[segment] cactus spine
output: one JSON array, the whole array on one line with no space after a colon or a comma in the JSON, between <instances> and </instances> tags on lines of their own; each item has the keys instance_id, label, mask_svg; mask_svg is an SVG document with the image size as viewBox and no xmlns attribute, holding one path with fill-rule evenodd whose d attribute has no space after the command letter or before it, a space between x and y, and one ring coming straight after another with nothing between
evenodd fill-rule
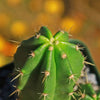
<instances>
[{"instance_id":1,"label":"cactus spine","mask_svg":"<svg viewBox=\"0 0 100 100\"><path fill-rule=\"evenodd\" d=\"M17 87L17 90L12 93L11 95L12 95L16 92L23 91L27 84L30 78L34 81L32 85L34 86L33 91L33 96L34 94L33 100L69 100L79 98L77 99L81 98L81 96L79 96L75 95L74 87L76 84L79 88L80 87L77 81L79 78L81 74L81 72L84 66L84 56L81 54L80 49L78 46L69 42L68 33L64 31L60 31L58 32L53 36L49 29L46 27L41 27L41 28L37 35L27 40L22 41L22 42L17 51L14 57L15 59L14 61L16 68L21 68L19 71L19 73L12 81L19 77L19 83ZM90 96L87 94L86 96L82 96L82 97L87 98L92 98L93 94L92 96ZM90 100L88 99L83 99L86 100ZM84 90L84 86L82 86L83 88ZM27 100L25 97L24 100L26 99Z\"/></svg>"}]
</instances>

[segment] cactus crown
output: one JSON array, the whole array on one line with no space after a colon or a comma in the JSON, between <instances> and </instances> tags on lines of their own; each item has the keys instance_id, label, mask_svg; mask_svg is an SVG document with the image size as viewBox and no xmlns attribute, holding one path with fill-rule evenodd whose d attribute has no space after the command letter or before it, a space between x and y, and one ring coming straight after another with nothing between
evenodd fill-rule
<instances>
[{"instance_id":1,"label":"cactus crown","mask_svg":"<svg viewBox=\"0 0 100 100\"><path fill-rule=\"evenodd\" d=\"M19 79L19 83L17 87L18 88L13 94L17 91L17 92L23 90L25 90L24 89L28 83L30 76L33 81L33 96L34 94L33 100L40 100L38 99L45 100L68 100L75 99L74 88L74 87L76 84L79 88L77 81L81 74L84 64L84 57L80 51L78 46L69 42L68 33L64 31L59 31L53 36L49 29L48 28L43 26L37 34L31 38L27 40L22 41L22 42L17 51L14 57L15 58L14 62L16 67L18 68L19 67L21 68L18 75L12 80L12 81L18 77L20 77ZM82 98L86 97L82 95L83 96ZM26 100L29 99L28 97ZM94 94L96 93L91 93ZM40 97L39 95L40 93Z\"/></svg>"}]
</instances>

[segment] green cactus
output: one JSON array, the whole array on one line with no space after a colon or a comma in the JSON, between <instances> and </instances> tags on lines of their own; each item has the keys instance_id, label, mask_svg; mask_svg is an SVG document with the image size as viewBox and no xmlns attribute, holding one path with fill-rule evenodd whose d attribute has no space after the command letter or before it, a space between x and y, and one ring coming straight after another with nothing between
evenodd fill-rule
<instances>
[{"instance_id":1,"label":"green cactus","mask_svg":"<svg viewBox=\"0 0 100 100\"><path fill-rule=\"evenodd\" d=\"M74 99L79 100L77 99L92 100L99 100L96 95L96 99L94 99L94 94L96 94L90 85L81 85L77 82L81 75L82 70L84 66L84 63L91 64L86 61L85 62L85 58L80 51L81 47L77 47L79 46L74 43L69 42L68 33L64 31L60 31L58 32L53 36L51 32L49 31L47 27L41 27L40 31L34 36L31 38L27 40L22 41L22 42L18 48L18 49L14 57L14 63L16 68L20 68L19 73L15 78L10 81L13 81L19 77L19 83L18 83L16 91L13 92L10 96L17 92L19 93L21 90L23 95L22 99L25 100L70 100ZM32 87L33 87L29 94L28 93L28 89L31 88L28 84L32 84ZM75 84L78 88L76 92L74 89L74 88ZM84 89L86 94L84 97L83 95ZM30 83L30 79L32 82L34 83ZM88 93L88 90L92 92ZM80 90L83 93L79 93ZM100 96L100 93L98 93L99 94ZM81 95L76 95L79 94Z\"/></svg>"}]
</instances>

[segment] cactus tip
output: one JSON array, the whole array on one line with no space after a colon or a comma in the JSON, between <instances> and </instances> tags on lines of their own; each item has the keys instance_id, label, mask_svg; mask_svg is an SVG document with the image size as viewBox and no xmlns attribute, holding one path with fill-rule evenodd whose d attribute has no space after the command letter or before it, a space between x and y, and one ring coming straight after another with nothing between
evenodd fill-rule
<instances>
[{"instance_id":1,"label":"cactus tip","mask_svg":"<svg viewBox=\"0 0 100 100\"><path fill-rule=\"evenodd\" d=\"M68 78L70 79L74 79L74 74L73 74Z\"/></svg>"},{"instance_id":2,"label":"cactus tip","mask_svg":"<svg viewBox=\"0 0 100 100\"><path fill-rule=\"evenodd\" d=\"M13 40L9 40L9 42L19 45L21 44L21 42Z\"/></svg>"},{"instance_id":3,"label":"cactus tip","mask_svg":"<svg viewBox=\"0 0 100 100\"><path fill-rule=\"evenodd\" d=\"M51 38L50 40L50 44L52 44L54 42L54 38Z\"/></svg>"},{"instance_id":4,"label":"cactus tip","mask_svg":"<svg viewBox=\"0 0 100 100\"><path fill-rule=\"evenodd\" d=\"M56 41L55 42L56 45L60 43L59 42L58 40Z\"/></svg>"},{"instance_id":5,"label":"cactus tip","mask_svg":"<svg viewBox=\"0 0 100 100\"><path fill-rule=\"evenodd\" d=\"M61 30L60 32L64 34L65 32Z\"/></svg>"},{"instance_id":6,"label":"cactus tip","mask_svg":"<svg viewBox=\"0 0 100 100\"><path fill-rule=\"evenodd\" d=\"M10 97L16 93L18 93L18 95L19 95L21 91L19 90L21 89L17 89L8 96Z\"/></svg>"},{"instance_id":7,"label":"cactus tip","mask_svg":"<svg viewBox=\"0 0 100 100\"><path fill-rule=\"evenodd\" d=\"M40 34L37 34L36 37L38 40L40 36Z\"/></svg>"},{"instance_id":8,"label":"cactus tip","mask_svg":"<svg viewBox=\"0 0 100 100\"><path fill-rule=\"evenodd\" d=\"M74 97L74 92L72 92L68 94L70 95L68 96L72 96L74 100L76 100L75 95Z\"/></svg>"},{"instance_id":9,"label":"cactus tip","mask_svg":"<svg viewBox=\"0 0 100 100\"><path fill-rule=\"evenodd\" d=\"M95 66L95 64L85 61L82 62L85 64L86 64L90 65Z\"/></svg>"},{"instance_id":10,"label":"cactus tip","mask_svg":"<svg viewBox=\"0 0 100 100\"><path fill-rule=\"evenodd\" d=\"M61 58L63 59L67 58L67 56L64 52L64 54L62 54Z\"/></svg>"},{"instance_id":11,"label":"cactus tip","mask_svg":"<svg viewBox=\"0 0 100 100\"><path fill-rule=\"evenodd\" d=\"M84 99L86 95L84 93L80 95L82 96L79 98L79 100Z\"/></svg>"},{"instance_id":12,"label":"cactus tip","mask_svg":"<svg viewBox=\"0 0 100 100\"><path fill-rule=\"evenodd\" d=\"M69 80L73 80L75 83L75 78L74 74L73 74L69 76Z\"/></svg>"},{"instance_id":13,"label":"cactus tip","mask_svg":"<svg viewBox=\"0 0 100 100\"><path fill-rule=\"evenodd\" d=\"M53 50L53 46L50 46L48 50L51 51Z\"/></svg>"},{"instance_id":14,"label":"cactus tip","mask_svg":"<svg viewBox=\"0 0 100 100\"><path fill-rule=\"evenodd\" d=\"M50 74L50 72L48 71L44 71L46 72L40 72L45 74L43 79L42 82L42 84L45 80Z\"/></svg>"},{"instance_id":15,"label":"cactus tip","mask_svg":"<svg viewBox=\"0 0 100 100\"><path fill-rule=\"evenodd\" d=\"M41 93L40 99L43 95L44 99L45 100L45 98L49 95L46 93Z\"/></svg>"},{"instance_id":16,"label":"cactus tip","mask_svg":"<svg viewBox=\"0 0 100 100\"><path fill-rule=\"evenodd\" d=\"M34 57L35 57L35 53L31 51L31 54L30 52L29 56Z\"/></svg>"},{"instance_id":17,"label":"cactus tip","mask_svg":"<svg viewBox=\"0 0 100 100\"><path fill-rule=\"evenodd\" d=\"M67 35L70 37L72 37L72 35L70 34Z\"/></svg>"},{"instance_id":18,"label":"cactus tip","mask_svg":"<svg viewBox=\"0 0 100 100\"><path fill-rule=\"evenodd\" d=\"M98 96L95 94L91 96L94 98L96 98Z\"/></svg>"},{"instance_id":19,"label":"cactus tip","mask_svg":"<svg viewBox=\"0 0 100 100\"><path fill-rule=\"evenodd\" d=\"M18 75L13 78L10 82L12 82L18 78L23 75L23 72L20 72Z\"/></svg>"},{"instance_id":20,"label":"cactus tip","mask_svg":"<svg viewBox=\"0 0 100 100\"><path fill-rule=\"evenodd\" d=\"M83 50L85 48L83 47L79 47L79 45L76 45L76 50L78 51L79 50Z\"/></svg>"}]
</instances>

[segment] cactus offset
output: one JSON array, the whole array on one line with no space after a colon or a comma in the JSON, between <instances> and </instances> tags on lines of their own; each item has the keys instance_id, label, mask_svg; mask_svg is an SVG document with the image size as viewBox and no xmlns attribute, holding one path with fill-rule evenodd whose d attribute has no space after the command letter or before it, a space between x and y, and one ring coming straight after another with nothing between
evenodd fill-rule
<instances>
[{"instance_id":1,"label":"cactus offset","mask_svg":"<svg viewBox=\"0 0 100 100\"><path fill-rule=\"evenodd\" d=\"M22 41L22 42L17 51L14 57L15 59L14 61L16 68L21 68L18 75L12 80L12 81L19 77L19 83L17 87L17 90L12 93L11 95L12 95L16 92L17 92L21 91L25 89L27 84L28 84L29 79L31 79L35 82L32 83L33 87L33 98L32 100L40 100L38 99L45 100L69 100L77 98L81 98L75 95L74 87L76 84L79 88L80 86L77 82L81 74L81 72L84 66L84 56L81 54L79 46L69 42L68 33L64 31L60 31L58 32L53 36L51 32L45 27L41 27L41 28L37 35L27 40ZM31 97L27 98L24 98L24 100L30 99L31 100L31 98ZM82 86L83 88L85 87L83 86ZM88 93L87 96L89 96Z\"/></svg>"}]
</instances>

